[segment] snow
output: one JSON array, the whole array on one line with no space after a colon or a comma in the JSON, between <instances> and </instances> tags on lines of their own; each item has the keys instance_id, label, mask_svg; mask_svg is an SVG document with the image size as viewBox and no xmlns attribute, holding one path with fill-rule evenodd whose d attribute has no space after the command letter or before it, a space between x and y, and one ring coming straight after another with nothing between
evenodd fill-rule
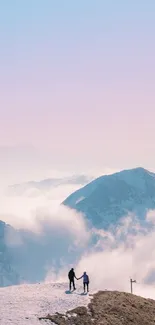
<instances>
[{"instance_id":1,"label":"snow","mask_svg":"<svg viewBox=\"0 0 155 325\"><path fill-rule=\"evenodd\" d=\"M75 204L77 204L85 199L85 197L83 196L81 197L77 200Z\"/></svg>"},{"instance_id":2,"label":"snow","mask_svg":"<svg viewBox=\"0 0 155 325\"><path fill-rule=\"evenodd\" d=\"M15 286L3 288L0 288L0 299L1 303L0 314L0 325L34 325L53 324L49 321L39 321L38 317L46 316L48 314L52 314L56 312L64 313L68 310L70 310L78 306L87 306L89 302L90 297L81 293L83 292L82 287L78 286L76 291L72 293L68 293L68 283L62 283L64 284L56 283L55 284L49 283L44 284L26 285Z\"/></svg>"}]
</instances>

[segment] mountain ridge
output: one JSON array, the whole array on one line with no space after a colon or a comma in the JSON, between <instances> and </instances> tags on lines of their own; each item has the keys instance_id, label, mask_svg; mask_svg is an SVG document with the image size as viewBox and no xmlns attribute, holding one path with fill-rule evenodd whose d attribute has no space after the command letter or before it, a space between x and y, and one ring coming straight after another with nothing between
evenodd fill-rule
<instances>
[{"instance_id":1,"label":"mountain ridge","mask_svg":"<svg viewBox=\"0 0 155 325\"><path fill-rule=\"evenodd\" d=\"M33 187L37 189L47 190L51 188L52 187L68 184L71 184L84 185L92 180L92 179L93 178L83 174L78 174L80 175L74 175L67 177L48 178L40 180L41 181L32 181L10 185L8 188L8 190L13 191L19 190L21 189L23 191L30 188L31 187Z\"/></svg>"}]
</instances>

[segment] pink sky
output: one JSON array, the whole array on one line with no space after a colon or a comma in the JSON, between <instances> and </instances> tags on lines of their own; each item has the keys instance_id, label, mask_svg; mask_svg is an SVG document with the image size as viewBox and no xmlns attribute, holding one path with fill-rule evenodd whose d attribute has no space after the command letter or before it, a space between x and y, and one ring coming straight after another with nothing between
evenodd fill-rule
<instances>
[{"instance_id":1,"label":"pink sky","mask_svg":"<svg viewBox=\"0 0 155 325\"><path fill-rule=\"evenodd\" d=\"M53 157L56 165L65 160L66 165L71 163L76 168L79 164L97 166L107 166L120 168L140 165L149 168L155 167L155 62L155 44L154 40L155 30L155 23L154 19L155 5L153 0L148 3L143 1L131 1L125 5L121 0L116 5L114 0L111 5L104 1L86 1L85 5L81 0L74 4L68 0L63 7L61 1L53 5L51 1L47 1L46 6L40 1L25 1L22 6L18 0L10 7L4 4L2 9L0 27L2 53L0 59L1 68L0 83L0 146L32 145L40 150L46 150Z\"/></svg>"}]
</instances>

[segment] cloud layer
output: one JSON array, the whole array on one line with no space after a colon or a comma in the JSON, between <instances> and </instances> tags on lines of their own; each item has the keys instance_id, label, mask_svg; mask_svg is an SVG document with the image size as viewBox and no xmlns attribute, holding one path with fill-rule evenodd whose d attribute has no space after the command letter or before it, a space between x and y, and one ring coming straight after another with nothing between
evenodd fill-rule
<instances>
[{"instance_id":1,"label":"cloud layer","mask_svg":"<svg viewBox=\"0 0 155 325\"><path fill-rule=\"evenodd\" d=\"M9 231L6 240L14 255L14 265L25 277L28 282L44 280L49 281L66 281L69 268L74 266L78 277L86 270L90 276L91 284L90 282L91 290L107 289L116 290L130 291L130 278L136 279L138 284L134 284L134 292L147 297L155 297L154 291L155 279L155 211L148 211L144 223L140 224L135 215L129 215L124 218L118 227L111 226L106 232L102 229L90 229L83 215L60 205L60 202L75 189L80 185L74 184L70 185L64 184L45 192L40 191L34 192L32 187L23 195L8 196L3 194L1 202L0 213L0 219L8 222L15 227L26 229L20 232Z\"/></svg>"}]
</instances>

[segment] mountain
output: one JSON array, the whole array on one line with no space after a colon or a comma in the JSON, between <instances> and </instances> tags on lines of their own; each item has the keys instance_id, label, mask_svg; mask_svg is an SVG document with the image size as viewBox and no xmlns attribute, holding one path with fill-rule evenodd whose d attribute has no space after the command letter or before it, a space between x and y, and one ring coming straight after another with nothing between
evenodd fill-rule
<instances>
[{"instance_id":1,"label":"mountain","mask_svg":"<svg viewBox=\"0 0 155 325\"><path fill-rule=\"evenodd\" d=\"M16 271L15 270L13 266L11 257L10 252L7 246L7 234L9 230L10 232L10 226L1 221L0 222L0 287L3 287L11 285L19 284L20 282L20 277Z\"/></svg>"},{"instance_id":2,"label":"mountain","mask_svg":"<svg viewBox=\"0 0 155 325\"><path fill-rule=\"evenodd\" d=\"M125 216L130 212L135 213L140 220L143 220L148 209L155 209L155 174L143 168L134 168L136 169L125 170L111 175L101 176L75 192L68 197L63 203L65 205L69 207L85 214L86 218L90 221L93 226L107 228L111 224L117 223L121 218Z\"/></svg>"},{"instance_id":3,"label":"mountain","mask_svg":"<svg viewBox=\"0 0 155 325\"><path fill-rule=\"evenodd\" d=\"M77 307L62 314L57 313L52 316L40 317L41 320L51 320L52 324L63 325L73 325L71 324L80 325L102 325L123 325L127 324L138 325L153 325L155 321L154 315L155 305L155 301L150 299L145 299L141 297L135 296L131 294L123 292L112 291L101 291L93 295L88 307L82 306Z\"/></svg>"},{"instance_id":4,"label":"mountain","mask_svg":"<svg viewBox=\"0 0 155 325\"><path fill-rule=\"evenodd\" d=\"M39 181L31 181L19 184L15 184L8 187L7 194L12 195L22 195L26 193L28 191L32 189L38 190L41 191L47 191L53 188L64 185L77 185L82 186L88 183L92 180L92 177L89 177L85 175L74 175L70 177L58 178L52 178L46 179Z\"/></svg>"}]
</instances>

